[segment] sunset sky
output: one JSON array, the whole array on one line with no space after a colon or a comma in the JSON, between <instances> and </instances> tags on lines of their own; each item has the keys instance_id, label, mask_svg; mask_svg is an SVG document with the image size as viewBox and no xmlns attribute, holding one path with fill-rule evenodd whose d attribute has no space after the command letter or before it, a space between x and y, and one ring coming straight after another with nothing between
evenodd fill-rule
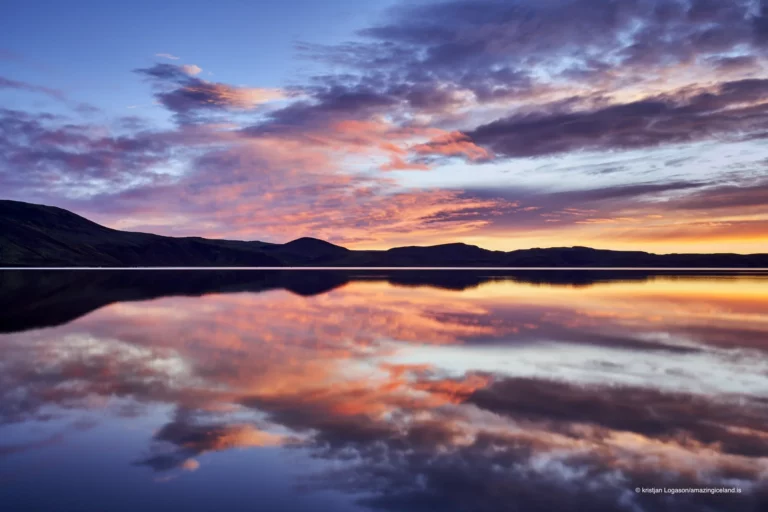
<instances>
[{"instance_id":1,"label":"sunset sky","mask_svg":"<svg viewBox=\"0 0 768 512\"><path fill-rule=\"evenodd\" d=\"M130 2L7 0L0 2L0 197L63 207L110 227L170 235L282 242L308 235L357 249L463 242L500 250L574 245L659 252L768 252L768 8L758 0L506 0L393 1L389 0L135 1Z\"/></svg>"}]
</instances>

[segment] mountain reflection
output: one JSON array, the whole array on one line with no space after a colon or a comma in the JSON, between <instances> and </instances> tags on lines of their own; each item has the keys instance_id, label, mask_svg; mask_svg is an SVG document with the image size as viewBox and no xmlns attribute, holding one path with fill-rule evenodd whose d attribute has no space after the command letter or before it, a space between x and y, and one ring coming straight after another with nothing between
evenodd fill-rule
<instances>
[{"instance_id":1,"label":"mountain reflection","mask_svg":"<svg viewBox=\"0 0 768 512\"><path fill-rule=\"evenodd\" d=\"M192 471L199 475L231 449L279 447L328 463L307 473L295 484L308 492L341 491L364 510L420 511L571 510L757 510L768 505L765 481L768 469L768 279L765 275L655 276L639 274L458 274L308 273L130 272L8 272L0 274L4 310L0 324L0 394L0 430L23 424L42 433L35 439L0 446L0 463L42 449L70 432L47 432L44 425L88 411L132 422L160 404L172 408L133 459L133 468L182 479ZM638 495L635 487L712 487L740 487L741 494Z\"/></svg>"}]
</instances>

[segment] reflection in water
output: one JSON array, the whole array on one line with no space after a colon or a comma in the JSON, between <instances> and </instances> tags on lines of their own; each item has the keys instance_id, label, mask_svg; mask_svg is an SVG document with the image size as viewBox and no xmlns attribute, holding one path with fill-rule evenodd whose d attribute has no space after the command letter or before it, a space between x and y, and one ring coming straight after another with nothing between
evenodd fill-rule
<instances>
[{"instance_id":1,"label":"reflection in water","mask_svg":"<svg viewBox=\"0 0 768 512\"><path fill-rule=\"evenodd\" d=\"M765 482L768 469L768 275L666 276L528 272L502 275L439 272L434 274L199 272L16 272L0 273L0 455L0 509L37 510L48 506L41 494L79 510L252 509L241 504L252 498L272 510L494 511L499 510L759 510L768 505ZM740 494L637 494L634 488L723 487L742 489ZM86 483L120 481L130 492L94 490L72 482L73 468L83 472Z\"/></svg>"}]
</instances>

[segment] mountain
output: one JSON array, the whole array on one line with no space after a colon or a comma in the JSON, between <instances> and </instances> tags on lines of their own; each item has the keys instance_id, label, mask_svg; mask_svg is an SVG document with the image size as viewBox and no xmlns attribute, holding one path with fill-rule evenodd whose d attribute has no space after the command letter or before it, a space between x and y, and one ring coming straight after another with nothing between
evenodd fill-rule
<instances>
[{"instance_id":1,"label":"mountain","mask_svg":"<svg viewBox=\"0 0 768 512\"><path fill-rule=\"evenodd\" d=\"M314 238L302 238L283 244L254 241L215 240L196 237L179 238L110 229L63 209L9 200L0 200L0 267L188 267L201 266L285 267L296 266L372 267L553 267L768 268L768 254L747 255L729 254L681 254L659 255L643 252L610 251L579 247L519 250L508 252L487 250L471 245L457 243L425 247L415 246L394 248L384 251L355 251Z\"/></svg>"},{"instance_id":2,"label":"mountain","mask_svg":"<svg viewBox=\"0 0 768 512\"><path fill-rule=\"evenodd\" d=\"M350 250L319 239L303 237L281 245L275 244L264 248L265 253L274 255L280 259L285 265L310 265L321 266L327 264L331 264L336 261L346 258L351 251Z\"/></svg>"}]
</instances>

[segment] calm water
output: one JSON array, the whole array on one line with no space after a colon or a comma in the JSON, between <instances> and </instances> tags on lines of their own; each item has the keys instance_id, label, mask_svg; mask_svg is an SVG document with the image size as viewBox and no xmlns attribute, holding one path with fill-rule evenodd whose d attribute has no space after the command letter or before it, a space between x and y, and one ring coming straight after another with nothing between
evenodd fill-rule
<instances>
[{"instance_id":1,"label":"calm water","mask_svg":"<svg viewBox=\"0 0 768 512\"><path fill-rule=\"evenodd\" d=\"M427 272L69 271L1 271L0 276L0 510L5 511L418 511L768 511L768 274L651 275L641 272ZM674 488L724 488L741 490L732 494L668 493Z\"/></svg>"}]
</instances>

